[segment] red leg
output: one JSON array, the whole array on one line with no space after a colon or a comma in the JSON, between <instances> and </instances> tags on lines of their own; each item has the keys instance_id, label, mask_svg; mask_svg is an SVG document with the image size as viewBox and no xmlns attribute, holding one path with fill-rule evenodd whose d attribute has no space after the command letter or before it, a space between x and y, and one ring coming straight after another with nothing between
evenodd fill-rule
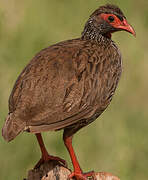
<instances>
[{"instance_id":1,"label":"red leg","mask_svg":"<svg viewBox=\"0 0 148 180\"><path fill-rule=\"evenodd\" d=\"M67 149L70 155L74 169L74 172L71 173L69 177L70 178L74 177L78 180L87 180L87 177L94 177L94 172L83 173L81 169L76 156L74 150L72 146L72 136L66 137L68 136L63 136L64 142Z\"/></svg>"},{"instance_id":2,"label":"red leg","mask_svg":"<svg viewBox=\"0 0 148 180\"><path fill-rule=\"evenodd\" d=\"M36 133L38 134L35 134L37 138L39 144L42 154L42 156L38 163L35 165L35 168L39 168L42 163L43 165L43 163L48 161L53 160L60 162L65 166L67 166L67 165L66 161L58 157L53 156L49 155L44 144L42 137L40 133Z\"/></svg>"}]
</instances>

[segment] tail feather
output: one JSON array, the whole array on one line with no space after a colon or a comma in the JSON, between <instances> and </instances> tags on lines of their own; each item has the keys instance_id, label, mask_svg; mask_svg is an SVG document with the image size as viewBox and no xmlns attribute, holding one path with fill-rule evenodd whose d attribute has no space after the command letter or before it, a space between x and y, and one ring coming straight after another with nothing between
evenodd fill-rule
<instances>
[{"instance_id":1,"label":"tail feather","mask_svg":"<svg viewBox=\"0 0 148 180\"><path fill-rule=\"evenodd\" d=\"M14 113L10 113L7 117L4 125L2 129L2 135L7 142L8 142L14 139L19 133L23 131L25 127L25 123L24 123L20 120L17 118L16 118Z\"/></svg>"}]
</instances>

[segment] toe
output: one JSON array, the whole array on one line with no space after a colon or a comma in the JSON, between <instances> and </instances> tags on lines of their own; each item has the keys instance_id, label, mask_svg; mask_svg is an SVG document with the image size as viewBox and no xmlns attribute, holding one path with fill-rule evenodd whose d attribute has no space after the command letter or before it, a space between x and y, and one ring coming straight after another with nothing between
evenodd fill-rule
<instances>
[{"instance_id":1,"label":"toe","mask_svg":"<svg viewBox=\"0 0 148 180\"><path fill-rule=\"evenodd\" d=\"M48 160L52 160L60 162L64 167L67 167L67 163L64 159L54 156L50 156L49 155Z\"/></svg>"},{"instance_id":2,"label":"toe","mask_svg":"<svg viewBox=\"0 0 148 180\"><path fill-rule=\"evenodd\" d=\"M76 173L78 172L73 172L69 175L69 179L75 177L76 180L87 180L88 178L92 180L93 180L97 179L95 178L95 174L94 171L90 171L92 172L84 173L80 172Z\"/></svg>"},{"instance_id":3,"label":"toe","mask_svg":"<svg viewBox=\"0 0 148 180\"><path fill-rule=\"evenodd\" d=\"M34 169L36 169L40 167L42 163L43 165L44 161L42 158L41 158L35 166Z\"/></svg>"}]
</instances>

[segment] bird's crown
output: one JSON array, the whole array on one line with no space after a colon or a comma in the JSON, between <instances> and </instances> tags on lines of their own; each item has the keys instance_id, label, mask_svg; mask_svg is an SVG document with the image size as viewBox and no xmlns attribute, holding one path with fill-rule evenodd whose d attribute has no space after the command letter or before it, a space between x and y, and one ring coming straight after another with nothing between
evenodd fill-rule
<instances>
[{"instance_id":1,"label":"bird's crown","mask_svg":"<svg viewBox=\"0 0 148 180\"><path fill-rule=\"evenodd\" d=\"M114 14L118 16L124 17L125 18L124 14L123 13L120 8L116 5L109 4L105 4L107 5L101 6L96 10L92 13L90 17L92 17L98 15L102 13L110 14Z\"/></svg>"}]
</instances>

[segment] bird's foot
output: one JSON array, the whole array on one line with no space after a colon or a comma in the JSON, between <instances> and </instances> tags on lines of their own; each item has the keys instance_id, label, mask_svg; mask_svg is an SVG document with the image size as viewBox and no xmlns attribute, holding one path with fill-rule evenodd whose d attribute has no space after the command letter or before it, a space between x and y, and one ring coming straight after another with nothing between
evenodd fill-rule
<instances>
[{"instance_id":1,"label":"bird's foot","mask_svg":"<svg viewBox=\"0 0 148 180\"><path fill-rule=\"evenodd\" d=\"M95 174L94 171L89 172L85 173L79 172L73 172L69 175L69 179L73 178L73 177L77 180L96 180Z\"/></svg>"},{"instance_id":2,"label":"bird's foot","mask_svg":"<svg viewBox=\"0 0 148 180\"><path fill-rule=\"evenodd\" d=\"M65 167L67 167L67 162L65 160L55 156L47 155L44 157L42 156L41 158L35 166L34 169L36 169L40 167L42 163L43 165L45 162L52 161L57 161L58 162Z\"/></svg>"}]
</instances>

